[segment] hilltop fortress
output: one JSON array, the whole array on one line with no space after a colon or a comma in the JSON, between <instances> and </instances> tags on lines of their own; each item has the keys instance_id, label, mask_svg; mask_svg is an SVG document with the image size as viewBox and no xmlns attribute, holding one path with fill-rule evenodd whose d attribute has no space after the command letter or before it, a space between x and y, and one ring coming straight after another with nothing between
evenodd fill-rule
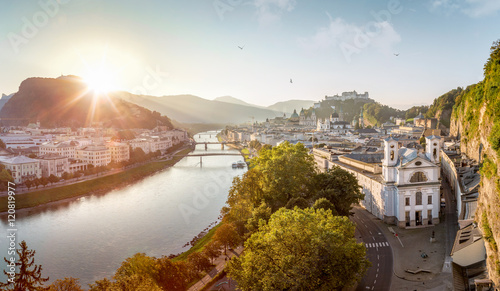
<instances>
[{"instance_id":1,"label":"hilltop fortress","mask_svg":"<svg viewBox=\"0 0 500 291\"><path fill-rule=\"evenodd\" d=\"M326 95L324 100L327 101L344 101L349 100L360 99L369 100L369 93L367 92L362 93L364 94L359 94L354 90L355 91L348 92L344 92L340 95L337 94L333 96L328 96ZM319 108L321 103L321 100L320 102L314 103L314 108Z\"/></svg>"}]
</instances>

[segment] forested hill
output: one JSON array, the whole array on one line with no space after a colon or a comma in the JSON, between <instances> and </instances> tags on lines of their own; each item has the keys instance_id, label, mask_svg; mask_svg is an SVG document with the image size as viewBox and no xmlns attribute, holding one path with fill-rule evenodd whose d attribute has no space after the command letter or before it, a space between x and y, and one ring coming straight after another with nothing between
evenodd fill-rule
<instances>
[{"instance_id":1,"label":"forested hill","mask_svg":"<svg viewBox=\"0 0 500 291\"><path fill-rule=\"evenodd\" d=\"M477 210L475 214L475 219L482 230L487 251L487 262L489 275L497 287L500 283L500 256L498 244L500 243L500 221L498 217L500 210L500 130L500 42L496 41L491 48L490 56L484 67L484 79L480 82L467 88L456 98L452 113L450 131L452 135L459 136L461 141L461 151L480 162L481 168L481 180Z\"/></svg>"},{"instance_id":2,"label":"forested hill","mask_svg":"<svg viewBox=\"0 0 500 291\"><path fill-rule=\"evenodd\" d=\"M451 127L450 126L450 121L453 107L455 103L456 98L462 94L464 90L460 87L456 88L458 89L454 89L446 93L435 99L433 103L429 108L425 116L429 118L437 118L440 124L447 128Z\"/></svg>"},{"instance_id":3,"label":"forested hill","mask_svg":"<svg viewBox=\"0 0 500 291\"><path fill-rule=\"evenodd\" d=\"M40 121L42 127L61 127L65 126L76 127L85 127L100 123L106 127L129 128L155 128L158 124L173 128L172 124L169 118L159 113L106 94L97 95L87 89L87 85L77 76L64 76L56 79L50 78L29 78L22 82L17 93L4 105L0 112L2 125L25 125L29 123Z\"/></svg>"}]
</instances>

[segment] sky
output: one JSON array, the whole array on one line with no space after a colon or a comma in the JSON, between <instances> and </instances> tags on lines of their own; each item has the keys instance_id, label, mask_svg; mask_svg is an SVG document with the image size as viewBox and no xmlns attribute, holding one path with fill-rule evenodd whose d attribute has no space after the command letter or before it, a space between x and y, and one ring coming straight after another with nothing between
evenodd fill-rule
<instances>
[{"instance_id":1,"label":"sky","mask_svg":"<svg viewBox=\"0 0 500 291\"><path fill-rule=\"evenodd\" d=\"M345 91L369 92L370 98L383 104L402 109L417 105L429 105L436 98L452 89L476 83L483 79L483 66L488 58L491 44L500 37L500 1L494 0L270 0L148 0L144 1L122 0L50 0L26 1L4 0L0 12L0 93L10 94L17 91L21 82L30 77L56 78L62 75L76 75L105 84L106 89L116 89L155 96L190 94L209 99L224 96L231 96L253 104L266 106L291 99L312 100L317 101Z\"/></svg>"}]
</instances>

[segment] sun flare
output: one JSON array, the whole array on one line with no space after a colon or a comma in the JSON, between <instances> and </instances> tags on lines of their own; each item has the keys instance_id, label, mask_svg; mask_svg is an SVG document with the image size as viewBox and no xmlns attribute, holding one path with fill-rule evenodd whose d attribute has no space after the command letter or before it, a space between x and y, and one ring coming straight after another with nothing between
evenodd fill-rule
<instances>
[{"instance_id":1,"label":"sun flare","mask_svg":"<svg viewBox=\"0 0 500 291\"><path fill-rule=\"evenodd\" d=\"M118 89L115 75L112 71L100 68L99 69L88 72L83 78L89 89L99 94L102 93L107 93L114 90Z\"/></svg>"}]
</instances>

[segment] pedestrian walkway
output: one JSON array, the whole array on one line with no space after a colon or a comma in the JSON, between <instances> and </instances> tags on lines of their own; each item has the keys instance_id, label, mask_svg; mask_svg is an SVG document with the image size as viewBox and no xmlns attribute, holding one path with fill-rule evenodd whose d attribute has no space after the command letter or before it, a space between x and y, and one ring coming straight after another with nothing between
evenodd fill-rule
<instances>
[{"instance_id":1,"label":"pedestrian walkway","mask_svg":"<svg viewBox=\"0 0 500 291\"><path fill-rule=\"evenodd\" d=\"M437 225L423 228L401 229L387 224L373 216L373 221L377 224L384 234L392 249L393 255L393 269L394 275L392 279L391 290L452 290L453 277L451 273L441 272L445 266L446 248L446 225L444 221ZM434 231L434 239L431 243L431 238ZM374 247L373 244L366 247Z\"/></svg>"},{"instance_id":2,"label":"pedestrian walkway","mask_svg":"<svg viewBox=\"0 0 500 291\"><path fill-rule=\"evenodd\" d=\"M388 247L390 246L388 242L382 242L378 243L365 243L365 247L368 248L375 248Z\"/></svg>"},{"instance_id":3,"label":"pedestrian walkway","mask_svg":"<svg viewBox=\"0 0 500 291\"><path fill-rule=\"evenodd\" d=\"M237 249L227 251L227 256L223 254L216 259L215 259L214 263L216 266L206 275L199 281L188 289L188 291L196 291L201 289L202 288L213 278L220 272L223 270L228 260L234 256L239 256L243 250L243 246L240 246L236 248Z\"/></svg>"}]
</instances>

